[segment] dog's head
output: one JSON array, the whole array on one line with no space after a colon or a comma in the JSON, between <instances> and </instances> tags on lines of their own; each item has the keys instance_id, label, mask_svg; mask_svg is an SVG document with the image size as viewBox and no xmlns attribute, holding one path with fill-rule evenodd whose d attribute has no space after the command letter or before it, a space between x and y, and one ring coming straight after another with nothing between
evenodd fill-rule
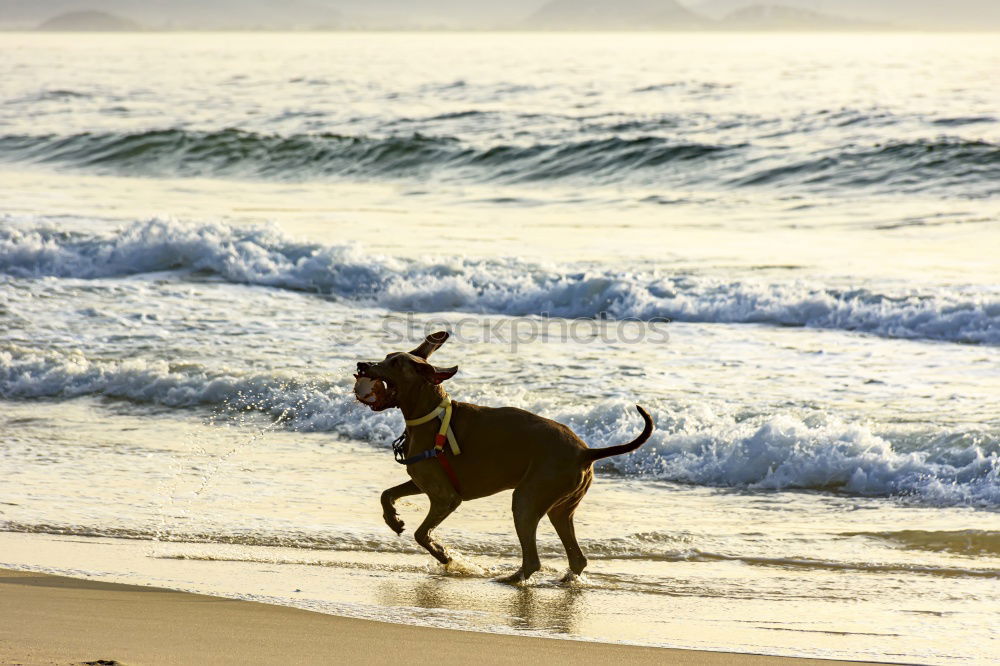
<instances>
[{"instance_id":1,"label":"dog's head","mask_svg":"<svg viewBox=\"0 0 1000 666\"><path fill-rule=\"evenodd\" d=\"M400 401L415 400L423 393L430 391L440 393L438 386L457 372L459 367L439 368L428 362L427 358L448 339L449 333L441 331L430 335L415 349L409 352L396 352L388 354L384 360L375 362L358 362L355 391L358 399L375 411L379 411L400 406Z\"/></svg>"}]
</instances>

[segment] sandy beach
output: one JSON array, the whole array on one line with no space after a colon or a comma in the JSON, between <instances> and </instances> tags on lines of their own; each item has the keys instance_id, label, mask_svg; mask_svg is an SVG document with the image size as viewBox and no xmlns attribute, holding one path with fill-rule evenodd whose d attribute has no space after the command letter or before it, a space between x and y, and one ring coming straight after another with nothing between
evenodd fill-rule
<instances>
[{"instance_id":1,"label":"sandy beach","mask_svg":"<svg viewBox=\"0 0 1000 666\"><path fill-rule=\"evenodd\" d=\"M365 664L412 663L464 664L473 659L480 664L542 663L551 664L603 663L608 664L774 665L859 663L667 649L513 636L407 626L326 615L291 608L185 593L159 588L114 584L21 571L0 570L0 661L4 664L67 664L90 663L153 664L342 663Z\"/></svg>"}]
</instances>

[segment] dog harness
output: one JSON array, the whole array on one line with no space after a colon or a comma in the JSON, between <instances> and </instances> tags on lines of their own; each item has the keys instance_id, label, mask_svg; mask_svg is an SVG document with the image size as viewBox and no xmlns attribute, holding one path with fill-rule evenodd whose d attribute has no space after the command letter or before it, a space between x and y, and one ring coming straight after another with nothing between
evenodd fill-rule
<instances>
[{"instance_id":1,"label":"dog harness","mask_svg":"<svg viewBox=\"0 0 1000 666\"><path fill-rule=\"evenodd\" d=\"M438 432L435 436L433 448L410 457L405 457L406 442L407 436L405 431L393 444L394 457L397 463L408 465L432 458L437 458L443 470L448 477L456 492L460 492L458 479L446 456L445 443L449 444L452 455L458 456L461 452L453 431L450 425L453 409L450 397L445 395L440 405L424 416L416 419L405 419L406 426L418 426L440 417L441 424Z\"/></svg>"}]
</instances>

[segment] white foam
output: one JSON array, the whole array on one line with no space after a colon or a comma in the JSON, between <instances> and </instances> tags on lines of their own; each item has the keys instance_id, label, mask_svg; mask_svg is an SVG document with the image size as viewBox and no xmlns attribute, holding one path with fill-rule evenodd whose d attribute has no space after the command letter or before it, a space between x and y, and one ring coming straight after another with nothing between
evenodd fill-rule
<instances>
[{"instance_id":1,"label":"white foam","mask_svg":"<svg viewBox=\"0 0 1000 666\"><path fill-rule=\"evenodd\" d=\"M171 369L167 362L136 359L117 361L88 359L81 354L47 353L23 350L19 351L0 351L0 397L9 399L66 398L96 395L182 408L202 406L227 411L256 410L275 417L284 416L290 426L300 430L334 431L357 440L390 441L402 427L402 417L381 418L358 404L346 382L339 386L321 382L303 383L281 375L209 371L188 363L183 371Z\"/></svg>"},{"instance_id":2,"label":"white foam","mask_svg":"<svg viewBox=\"0 0 1000 666\"><path fill-rule=\"evenodd\" d=\"M944 443L947 437L938 436L921 450L904 452L866 426L830 419L823 423L811 424L794 415L780 414L739 422L727 415L673 431L660 431L652 443L633 456L611 459L604 464L623 472L694 484L780 490L788 488L823 489L865 496L908 496L930 504L1000 506L1000 455L976 444L954 446Z\"/></svg>"},{"instance_id":3,"label":"white foam","mask_svg":"<svg viewBox=\"0 0 1000 666\"><path fill-rule=\"evenodd\" d=\"M113 236L71 235L40 226L0 229L0 271L15 277L55 276L94 279L170 270L209 271L228 281L331 294L366 305L401 311L435 312L455 311L509 315L547 315L563 317L666 318L690 322L759 323L857 331L882 336L1000 345L1000 294L980 286L944 286L924 292L899 288L841 289L802 280L774 284L755 278L726 279L718 277L602 270L575 270L568 266L542 267L513 259L473 261L455 257L429 263L369 254L357 245L320 245L295 241L272 227L241 228L222 224L196 224L158 219L129 225Z\"/></svg>"}]
</instances>

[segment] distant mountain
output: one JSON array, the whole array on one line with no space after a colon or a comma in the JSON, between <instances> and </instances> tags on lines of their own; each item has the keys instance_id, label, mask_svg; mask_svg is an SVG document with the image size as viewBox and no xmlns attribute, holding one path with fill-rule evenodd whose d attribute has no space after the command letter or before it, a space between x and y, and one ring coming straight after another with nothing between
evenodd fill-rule
<instances>
[{"instance_id":1,"label":"distant mountain","mask_svg":"<svg viewBox=\"0 0 1000 666\"><path fill-rule=\"evenodd\" d=\"M738 30L836 30L872 29L882 25L837 17L813 11L780 5L754 5L733 12L721 20L721 25L729 29Z\"/></svg>"},{"instance_id":2,"label":"distant mountain","mask_svg":"<svg viewBox=\"0 0 1000 666\"><path fill-rule=\"evenodd\" d=\"M341 14L334 8L335 0L283 0L279 2L271 0L0 0L0 25L33 26L56 15L73 12L96 11L122 16L127 16L151 28L191 28L196 29L241 28L286 28L311 27L316 24L337 22Z\"/></svg>"},{"instance_id":3,"label":"distant mountain","mask_svg":"<svg viewBox=\"0 0 1000 666\"><path fill-rule=\"evenodd\" d=\"M675 0L551 0L523 23L522 27L530 29L553 30L646 30L683 29L705 27L710 23L679 5Z\"/></svg>"},{"instance_id":4,"label":"distant mountain","mask_svg":"<svg viewBox=\"0 0 1000 666\"><path fill-rule=\"evenodd\" d=\"M901 28L910 27L926 29L1000 29L1000 0L780 0L781 4L791 8L809 11L861 21L882 23ZM736 11L760 4L760 0L704 0L691 6L692 10L714 19L723 19Z\"/></svg>"},{"instance_id":5,"label":"distant mountain","mask_svg":"<svg viewBox=\"0 0 1000 666\"><path fill-rule=\"evenodd\" d=\"M43 31L131 31L143 29L138 23L113 14L97 11L78 11L61 14L42 23L37 29Z\"/></svg>"}]
</instances>

